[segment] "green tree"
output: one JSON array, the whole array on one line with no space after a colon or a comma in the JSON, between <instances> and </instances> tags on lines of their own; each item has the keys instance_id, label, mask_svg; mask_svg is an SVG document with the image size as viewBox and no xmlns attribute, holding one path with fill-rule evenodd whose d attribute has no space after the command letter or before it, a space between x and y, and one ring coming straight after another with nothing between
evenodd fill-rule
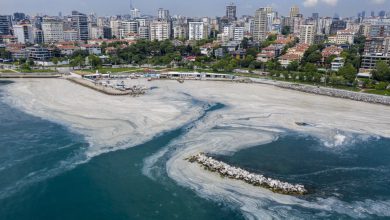
<instances>
[{"instance_id":1,"label":"green tree","mask_svg":"<svg viewBox=\"0 0 390 220\"><path fill-rule=\"evenodd\" d=\"M338 72L338 76L339 75L346 79L349 83L353 83L355 81L357 72L356 68L350 63L347 63L347 64L340 68Z\"/></svg>"},{"instance_id":2,"label":"green tree","mask_svg":"<svg viewBox=\"0 0 390 220\"><path fill-rule=\"evenodd\" d=\"M304 72L309 73L315 73L317 72L317 68L316 65L315 65L311 63L306 63L308 64L305 64L304 68Z\"/></svg>"},{"instance_id":3,"label":"green tree","mask_svg":"<svg viewBox=\"0 0 390 220\"><path fill-rule=\"evenodd\" d=\"M57 66L59 62L59 59L56 57L55 57L51 59L51 62L55 65L55 69L57 69Z\"/></svg>"},{"instance_id":4,"label":"green tree","mask_svg":"<svg viewBox=\"0 0 390 220\"><path fill-rule=\"evenodd\" d=\"M306 61L312 63L317 63L321 61L322 59L322 54L318 51L316 51L312 53L308 56Z\"/></svg>"},{"instance_id":5,"label":"green tree","mask_svg":"<svg viewBox=\"0 0 390 220\"><path fill-rule=\"evenodd\" d=\"M372 71L373 78L379 81L390 81L390 68L388 64L384 61L378 61L376 65L376 69Z\"/></svg>"},{"instance_id":6,"label":"green tree","mask_svg":"<svg viewBox=\"0 0 390 220\"><path fill-rule=\"evenodd\" d=\"M282 35L289 35L291 32L290 28L291 30L290 26L283 26L282 31L281 30Z\"/></svg>"},{"instance_id":7,"label":"green tree","mask_svg":"<svg viewBox=\"0 0 390 220\"><path fill-rule=\"evenodd\" d=\"M299 67L299 65L298 61L293 61L287 66L287 70L290 71L297 71Z\"/></svg>"},{"instance_id":8,"label":"green tree","mask_svg":"<svg viewBox=\"0 0 390 220\"><path fill-rule=\"evenodd\" d=\"M335 58L337 58L337 56L335 55L331 55L325 59L325 64L330 65L332 63Z\"/></svg>"}]
</instances>

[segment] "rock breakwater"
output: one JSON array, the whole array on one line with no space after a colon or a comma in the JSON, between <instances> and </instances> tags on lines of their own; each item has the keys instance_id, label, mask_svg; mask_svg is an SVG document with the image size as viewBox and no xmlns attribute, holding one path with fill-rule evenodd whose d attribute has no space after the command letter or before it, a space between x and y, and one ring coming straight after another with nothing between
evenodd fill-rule
<instances>
[{"instance_id":1,"label":"rock breakwater","mask_svg":"<svg viewBox=\"0 0 390 220\"><path fill-rule=\"evenodd\" d=\"M250 173L250 172L243 169L232 166L220 161L216 160L209 156L203 153L199 153L186 159L192 163L198 163L206 169L212 172L219 173L221 176L243 181L254 186L259 186L270 190L276 193L284 194L289 195L303 195L308 193L304 186L299 184L292 184L274 179L268 178L262 175Z\"/></svg>"}]
</instances>

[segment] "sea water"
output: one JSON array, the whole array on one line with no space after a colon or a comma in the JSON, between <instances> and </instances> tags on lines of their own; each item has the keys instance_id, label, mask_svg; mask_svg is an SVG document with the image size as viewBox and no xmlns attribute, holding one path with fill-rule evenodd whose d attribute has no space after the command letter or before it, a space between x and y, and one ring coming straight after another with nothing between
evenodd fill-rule
<instances>
[{"instance_id":1,"label":"sea water","mask_svg":"<svg viewBox=\"0 0 390 220\"><path fill-rule=\"evenodd\" d=\"M0 219L243 219L238 207L202 198L189 189L184 188L168 177L164 167L168 158L163 157L157 164L159 174L151 178L143 173L144 160L162 149L168 147L170 142L184 135L195 121L180 128L160 135L148 142L130 149L111 152L88 160L84 155L89 145L83 137L70 131L65 127L22 112L6 104L1 101L1 86L5 83L0 84ZM271 143L246 149L229 156L215 155L216 158L251 171L292 183L299 183L309 187L311 194L299 197L317 204L320 198L329 201L341 201L353 206L362 202L366 205L368 200L374 207L378 201L390 201L390 140L376 137L362 139L337 147L328 147L322 141L310 136L286 131L284 135ZM340 219L352 217L332 210L327 211L284 205L283 209L294 210L294 216ZM216 105L207 109L205 115L209 111L216 111L224 106ZM278 209L282 205L271 203L267 209ZM381 217L373 213L372 218Z\"/></svg>"},{"instance_id":2,"label":"sea water","mask_svg":"<svg viewBox=\"0 0 390 220\"><path fill-rule=\"evenodd\" d=\"M149 178L142 173L143 160L166 146L169 142L183 133L185 129L180 129L165 133L146 143L130 149L108 153L94 158L85 163L85 153L88 143L80 136L71 132L66 128L56 124L24 113L0 101L0 219L149 219L243 219L242 215L229 205L203 199L190 190L177 185L174 181L168 178L162 178L157 181Z\"/></svg>"},{"instance_id":3,"label":"sea water","mask_svg":"<svg viewBox=\"0 0 390 220\"><path fill-rule=\"evenodd\" d=\"M229 164L243 168L249 171L291 183L304 185L309 189L310 193L299 198L315 203L321 200L331 203L336 202L360 209L376 209L377 213L385 212L389 214L388 210L381 210L383 201L387 206L390 199L390 139L371 137L365 139L357 138L353 141L338 147L327 147L323 141L307 135L288 131L275 142L242 150L232 155L227 156L215 155L216 158ZM305 209L298 207L291 207L299 212L315 216L322 212L323 218L351 218L346 214L337 214L336 210L331 210L326 212L313 209ZM373 218L384 217L376 214L370 215L370 211L360 211ZM328 205L324 201L322 205Z\"/></svg>"}]
</instances>

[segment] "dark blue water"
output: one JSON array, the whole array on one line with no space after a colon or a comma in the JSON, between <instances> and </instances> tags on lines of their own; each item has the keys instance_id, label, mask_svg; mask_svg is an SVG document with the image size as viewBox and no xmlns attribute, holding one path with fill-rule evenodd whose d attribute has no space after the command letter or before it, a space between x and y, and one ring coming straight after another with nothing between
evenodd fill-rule
<instances>
[{"instance_id":1,"label":"dark blue water","mask_svg":"<svg viewBox=\"0 0 390 220\"><path fill-rule=\"evenodd\" d=\"M200 198L192 191L181 187L168 178L163 178L155 182L142 174L143 160L165 146L173 139L185 132L184 128L166 133L145 144L129 149L105 154L95 158L86 163L76 166L78 162L85 160L83 152L89 146L82 137L71 132L62 126L28 115L0 102L0 219L168 219L242 219L241 214L230 207Z\"/></svg>"},{"instance_id":2,"label":"dark blue water","mask_svg":"<svg viewBox=\"0 0 390 220\"><path fill-rule=\"evenodd\" d=\"M254 147L240 151L231 156L216 156L221 160L248 170L293 183L300 183L305 185L311 190L311 194L302 198L308 199L334 197L346 202L363 201L367 199L374 200L390 200L390 139L369 138L368 140L358 140L353 143L337 148L328 148L322 144L320 140L307 136L293 133L280 137L278 141L264 145Z\"/></svg>"},{"instance_id":3,"label":"dark blue water","mask_svg":"<svg viewBox=\"0 0 390 220\"><path fill-rule=\"evenodd\" d=\"M5 84L0 82L0 219L156 219L243 219L242 215L233 207L200 198L192 191L178 185L166 175L165 163L168 158L164 158L156 163L158 168L151 171L158 173L156 181L146 177L142 172L145 159L169 145L171 141L181 136L191 129L194 123L188 124L179 129L165 133L142 145L129 149L108 153L94 158L85 163L79 163L86 160L84 153L89 146L82 136L73 133L63 126L26 114L1 102L1 86ZM316 199L334 197L343 202L350 203L367 200L378 201L390 201L390 140L373 138L366 140L357 140L349 145L338 148L327 148L318 140L309 136L291 133L272 143L243 150L230 156L215 156L227 162L264 175L293 183L300 183L309 187L312 193L300 198L316 203ZM325 218L332 219L348 218L351 216L331 211L326 212L299 207L295 205L285 208L298 216L312 216L320 214ZM206 116L208 112L218 110L222 105L211 106L198 120ZM271 203L269 210L277 209L280 205ZM201 105L194 99L194 104Z\"/></svg>"}]
</instances>

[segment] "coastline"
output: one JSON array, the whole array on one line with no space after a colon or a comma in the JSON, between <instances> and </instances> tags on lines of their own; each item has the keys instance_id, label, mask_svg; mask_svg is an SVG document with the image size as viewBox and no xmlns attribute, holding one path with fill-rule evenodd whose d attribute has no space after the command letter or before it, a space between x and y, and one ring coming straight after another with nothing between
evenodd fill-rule
<instances>
[{"instance_id":1,"label":"coastline","mask_svg":"<svg viewBox=\"0 0 390 220\"><path fill-rule=\"evenodd\" d=\"M29 80L15 80L16 83L5 86L5 101L31 114L61 123L84 135L91 144L87 152L87 157L93 157L102 153L128 148L144 142L161 133L181 126L195 118L201 113L203 103L222 103L227 107L210 113L206 117L189 128L186 134L174 140L169 146L174 149L166 165L166 173L178 184L195 191L199 196L218 201L223 201L239 207L246 216L257 218L276 218L281 214L262 208L271 201L282 205L291 205L327 211L341 207L337 211L352 216L365 215L347 206L351 205L338 201L327 205L331 200L310 202L292 196L275 194L268 190L229 179L223 179L204 171L200 166L186 162L184 159L199 152L215 154L227 154L249 147L273 141L282 133L289 129L294 131L312 135L323 141L330 148L337 148L351 141L355 141L366 136L376 136L390 137L390 109L386 106L310 94L279 88L272 85L244 84L231 82L197 81L181 84L175 81L162 80L149 82L149 86L157 87L147 94L136 99L125 96L108 96L64 80L52 79L33 79ZM311 126L298 126L295 122L305 122ZM150 157L156 161L161 155L157 154ZM153 167L153 160L144 160L152 162L149 167ZM349 134L360 134L355 136Z\"/></svg>"}]
</instances>

